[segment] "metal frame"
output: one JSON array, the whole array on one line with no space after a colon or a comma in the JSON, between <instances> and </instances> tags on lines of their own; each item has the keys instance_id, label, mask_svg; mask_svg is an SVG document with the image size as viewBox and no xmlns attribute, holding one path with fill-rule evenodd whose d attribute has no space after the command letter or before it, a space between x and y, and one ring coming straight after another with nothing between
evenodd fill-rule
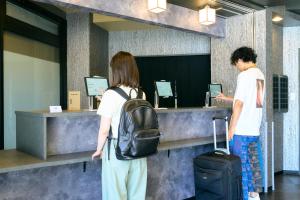
<instances>
[{"instance_id":1,"label":"metal frame","mask_svg":"<svg viewBox=\"0 0 300 200\"><path fill-rule=\"evenodd\" d=\"M4 148L4 75L3 71L4 67L3 59L4 43L3 35L4 31L12 32L21 36L35 40L59 48L60 68L60 103L64 110L67 106L67 29L67 24L66 20L60 17L55 15L35 4L31 2L22 0L4 0L0 2L0 84L2 87L0 91L0 150ZM46 19L58 25L59 34L57 35L51 33L6 15L6 2L10 2Z\"/></svg>"},{"instance_id":2,"label":"metal frame","mask_svg":"<svg viewBox=\"0 0 300 200\"><path fill-rule=\"evenodd\" d=\"M300 147L298 150L298 160L299 164L298 173L300 173ZM298 48L298 65L300 68L300 48ZM300 123L300 114L299 116L300 111L300 107L298 107L298 115L299 125ZM298 77L300 77L300 71L298 71ZM299 98L298 103L300 106L300 100ZM298 139L299 141L299 145L300 143L300 137ZM300 87L298 84L298 89L300 89ZM298 96L300 93L299 91ZM299 131L298 134L299 136Z\"/></svg>"},{"instance_id":3,"label":"metal frame","mask_svg":"<svg viewBox=\"0 0 300 200\"><path fill-rule=\"evenodd\" d=\"M267 193L268 193L268 122L265 122L265 126L264 129L265 127L264 138L264 185L263 183L264 187L264 192Z\"/></svg>"},{"instance_id":4,"label":"metal frame","mask_svg":"<svg viewBox=\"0 0 300 200\"><path fill-rule=\"evenodd\" d=\"M6 13L6 1L0 1L0 87L1 85L0 92L0 149L4 149L4 72L4 62L3 58L4 58L3 54L4 50L4 39L3 37L4 21Z\"/></svg>"}]
</instances>

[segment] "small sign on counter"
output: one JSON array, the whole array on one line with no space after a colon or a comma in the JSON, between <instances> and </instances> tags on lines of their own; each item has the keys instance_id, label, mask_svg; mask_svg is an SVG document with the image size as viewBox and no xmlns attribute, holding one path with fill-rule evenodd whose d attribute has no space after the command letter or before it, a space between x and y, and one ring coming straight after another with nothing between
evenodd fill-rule
<instances>
[{"instance_id":1,"label":"small sign on counter","mask_svg":"<svg viewBox=\"0 0 300 200\"><path fill-rule=\"evenodd\" d=\"M50 113L58 113L62 112L62 110L61 106L49 106L49 109Z\"/></svg>"},{"instance_id":2,"label":"small sign on counter","mask_svg":"<svg viewBox=\"0 0 300 200\"><path fill-rule=\"evenodd\" d=\"M68 110L80 110L80 91L69 91L68 94Z\"/></svg>"}]
</instances>

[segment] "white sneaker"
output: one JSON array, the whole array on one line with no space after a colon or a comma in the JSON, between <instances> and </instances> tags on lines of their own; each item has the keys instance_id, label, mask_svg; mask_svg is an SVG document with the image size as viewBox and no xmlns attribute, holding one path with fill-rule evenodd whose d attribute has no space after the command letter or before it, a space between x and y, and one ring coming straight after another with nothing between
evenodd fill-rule
<instances>
[{"instance_id":1,"label":"white sneaker","mask_svg":"<svg viewBox=\"0 0 300 200\"><path fill-rule=\"evenodd\" d=\"M248 199L249 200L260 200L259 193L257 196L253 197L252 198L249 194Z\"/></svg>"}]
</instances>

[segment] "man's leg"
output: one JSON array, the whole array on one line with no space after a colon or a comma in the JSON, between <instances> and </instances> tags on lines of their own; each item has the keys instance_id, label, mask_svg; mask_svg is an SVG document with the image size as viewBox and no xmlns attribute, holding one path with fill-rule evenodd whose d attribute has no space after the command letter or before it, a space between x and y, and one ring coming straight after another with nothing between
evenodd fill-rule
<instances>
[{"instance_id":1,"label":"man's leg","mask_svg":"<svg viewBox=\"0 0 300 200\"><path fill-rule=\"evenodd\" d=\"M245 143L245 138L244 136L234 135L233 141L231 143L231 152L232 154L240 157L242 166L242 180L243 196L243 200L248 200L248 172L247 168L248 156L248 147L246 141Z\"/></svg>"},{"instance_id":2,"label":"man's leg","mask_svg":"<svg viewBox=\"0 0 300 200\"><path fill-rule=\"evenodd\" d=\"M260 158L261 156L261 152L259 146L260 145L259 141L259 137L251 137L251 140L249 144L249 159L251 167L252 175L252 180L251 189L249 189L251 198L252 197L256 197L256 199L259 199L259 192L260 192L262 187L261 162Z\"/></svg>"}]
</instances>

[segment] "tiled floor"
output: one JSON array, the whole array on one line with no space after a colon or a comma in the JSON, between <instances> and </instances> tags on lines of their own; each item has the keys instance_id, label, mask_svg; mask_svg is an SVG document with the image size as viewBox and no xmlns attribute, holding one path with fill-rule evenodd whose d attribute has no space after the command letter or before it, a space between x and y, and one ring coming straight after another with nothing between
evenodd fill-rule
<instances>
[{"instance_id":1,"label":"tiled floor","mask_svg":"<svg viewBox=\"0 0 300 200\"><path fill-rule=\"evenodd\" d=\"M296 175L277 175L275 178L275 191L267 193L268 194L260 194L261 200L300 200L300 176ZM190 198L187 200L195 200L195 198Z\"/></svg>"}]
</instances>

